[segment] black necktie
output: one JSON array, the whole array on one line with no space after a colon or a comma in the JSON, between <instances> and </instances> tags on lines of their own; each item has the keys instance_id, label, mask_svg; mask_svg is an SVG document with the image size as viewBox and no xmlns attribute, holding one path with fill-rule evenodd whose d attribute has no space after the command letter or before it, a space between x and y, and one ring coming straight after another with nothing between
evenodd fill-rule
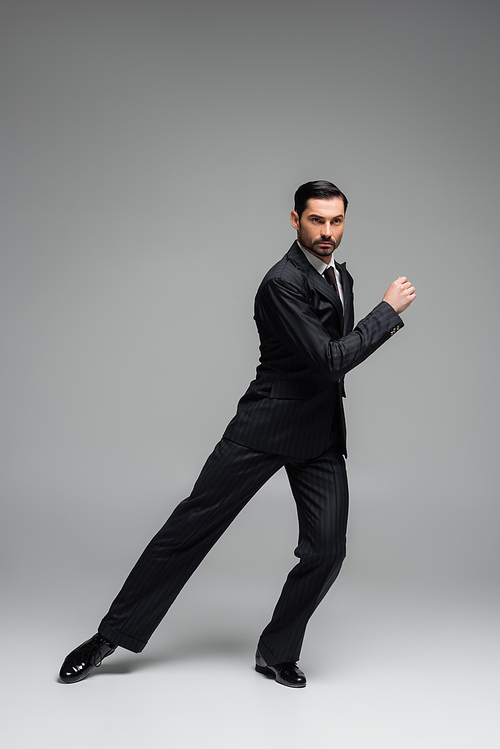
<instances>
[{"instance_id":1,"label":"black necktie","mask_svg":"<svg viewBox=\"0 0 500 749\"><path fill-rule=\"evenodd\" d=\"M324 274L323 274L328 283L332 286L340 299L339 291L336 279L335 272L332 266L330 266L325 269Z\"/></svg>"}]
</instances>

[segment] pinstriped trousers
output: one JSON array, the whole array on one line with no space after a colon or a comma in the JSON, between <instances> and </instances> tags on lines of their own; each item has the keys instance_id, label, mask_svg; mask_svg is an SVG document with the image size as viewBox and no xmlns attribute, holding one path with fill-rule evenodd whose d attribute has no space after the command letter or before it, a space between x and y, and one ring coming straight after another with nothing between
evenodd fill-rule
<instances>
[{"instance_id":1,"label":"pinstriped trousers","mask_svg":"<svg viewBox=\"0 0 500 749\"><path fill-rule=\"evenodd\" d=\"M295 554L300 560L289 573L270 622L261 634L258 647L268 665L298 660L308 620L335 580L345 557L348 504L348 489L344 458L340 452L332 446L317 458L304 460L256 451L222 438L208 459L189 497L179 504L165 524L146 547L100 625L99 632L113 643L135 652L140 652L193 572L240 511L271 476L284 466L287 473L298 513L299 537Z\"/></svg>"}]
</instances>

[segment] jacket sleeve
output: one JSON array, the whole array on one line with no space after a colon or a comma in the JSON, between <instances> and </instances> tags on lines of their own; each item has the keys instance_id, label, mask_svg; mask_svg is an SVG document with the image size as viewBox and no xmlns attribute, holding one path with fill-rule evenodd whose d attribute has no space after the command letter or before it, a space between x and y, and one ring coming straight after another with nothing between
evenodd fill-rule
<instances>
[{"instance_id":1,"label":"jacket sleeve","mask_svg":"<svg viewBox=\"0 0 500 749\"><path fill-rule=\"evenodd\" d=\"M345 336L338 339L331 339L327 331L321 323L301 288L279 278L272 278L261 287L257 296L255 310L257 319L285 346L304 362L314 372L329 379L335 380L339 379L367 358L405 324L389 303L382 301Z\"/></svg>"}]
</instances>

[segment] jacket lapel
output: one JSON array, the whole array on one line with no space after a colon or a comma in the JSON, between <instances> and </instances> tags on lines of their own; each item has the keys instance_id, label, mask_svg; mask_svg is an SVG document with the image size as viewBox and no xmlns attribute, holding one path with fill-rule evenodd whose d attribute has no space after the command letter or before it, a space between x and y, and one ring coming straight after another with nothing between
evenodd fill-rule
<instances>
[{"instance_id":1,"label":"jacket lapel","mask_svg":"<svg viewBox=\"0 0 500 749\"><path fill-rule=\"evenodd\" d=\"M313 267L308 261L296 241L289 250L288 255L289 259L299 268L306 273L311 284L319 293L333 304L338 313L343 325L345 325L344 312L340 299L337 293L321 275ZM342 275L343 285L343 289L345 288L344 283L344 275Z\"/></svg>"}]
</instances>

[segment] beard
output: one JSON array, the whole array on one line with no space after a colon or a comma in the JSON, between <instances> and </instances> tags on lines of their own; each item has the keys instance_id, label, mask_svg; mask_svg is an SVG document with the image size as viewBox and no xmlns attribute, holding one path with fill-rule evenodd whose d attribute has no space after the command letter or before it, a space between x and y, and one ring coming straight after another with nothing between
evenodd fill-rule
<instances>
[{"instance_id":1,"label":"beard","mask_svg":"<svg viewBox=\"0 0 500 749\"><path fill-rule=\"evenodd\" d=\"M338 245L337 245L333 239L329 240L318 239L313 241L303 238L302 232L298 231L298 241L303 247L318 257L322 258L326 258L330 257ZM330 245L328 247L320 246L326 244Z\"/></svg>"}]
</instances>

